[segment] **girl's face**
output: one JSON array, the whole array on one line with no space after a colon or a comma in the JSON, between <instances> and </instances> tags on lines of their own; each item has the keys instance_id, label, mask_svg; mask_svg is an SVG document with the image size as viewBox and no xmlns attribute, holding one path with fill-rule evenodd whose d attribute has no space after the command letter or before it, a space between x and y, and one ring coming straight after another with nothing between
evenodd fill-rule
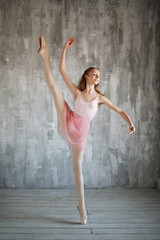
<instances>
[{"instance_id":1,"label":"girl's face","mask_svg":"<svg viewBox=\"0 0 160 240\"><path fill-rule=\"evenodd\" d=\"M89 73L88 75L85 75L87 82L91 84L96 85L99 83L100 79L100 74L99 70L95 69L92 69Z\"/></svg>"}]
</instances>

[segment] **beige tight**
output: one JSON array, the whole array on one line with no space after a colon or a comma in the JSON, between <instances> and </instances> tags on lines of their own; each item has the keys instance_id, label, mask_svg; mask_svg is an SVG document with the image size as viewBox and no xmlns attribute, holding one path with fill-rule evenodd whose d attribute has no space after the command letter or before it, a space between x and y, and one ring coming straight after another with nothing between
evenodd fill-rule
<instances>
[{"instance_id":1,"label":"beige tight","mask_svg":"<svg viewBox=\"0 0 160 240\"><path fill-rule=\"evenodd\" d=\"M83 152L72 147L72 153L73 165L73 169L75 184L78 195L79 203L80 206L84 206L85 205L84 194L84 185L82 171Z\"/></svg>"},{"instance_id":2,"label":"beige tight","mask_svg":"<svg viewBox=\"0 0 160 240\"><path fill-rule=\"evenodd\" d=\"M43 58L44 62L44 64L45 78L49 88L53 96L55 105L57 112L58 116L61 122L61 113L63 109L64 105L64 98L61 92L54 79L50 65L49 60L48 51L45 58ZM73 167L73 169L75 184L78 195L79 203L80 206L84 206L85 202L84 201L84 188L83 183L82 166L83 156L83 152L74 148L72 148Z\"/></svg>"},{"instance_id":3,"label":"beige tight","mask_svg":"<svg viewBox=\"0 0 160 240\"><path fill-rule=\"evenodd\" d=\"M63 96L59 88L54 79L50 65L48 58L44 58L43 61L44 59L44 64L45 78L49 88L53 96L55 105L57 112L58 116L61 122L61 113L63 109L65 101Z\"/></svg>"}]
</instances>

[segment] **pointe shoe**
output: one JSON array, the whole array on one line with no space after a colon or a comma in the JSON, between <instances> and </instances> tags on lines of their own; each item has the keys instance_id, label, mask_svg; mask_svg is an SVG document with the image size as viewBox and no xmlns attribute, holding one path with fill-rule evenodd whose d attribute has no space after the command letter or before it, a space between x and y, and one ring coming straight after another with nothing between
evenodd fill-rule
<instances>
[{"instance_id":1,"label":"pointe shoe","mask_svg":"<svg viewBox=\"0 0 160 240\"><path fill-rule=\"evenodd\" d=\"M42 34L39 39L40 47L38 51L39 54L43 57L48 57L48 48L43 36Z\"/></svg>"},{"instance_id":2,"label":"pointe shoe","mask_svg":"<svg viewBox=\"0 0 160 240\"><path fill-rule=\"evenodd\" d=\"M86 214L85 219L82 214L82 210L79 206L78 204L77 208L79 212L81 221L81 224L86 224L87 222L87 214L85 209L85 212Z\"/></svg>"}]
</instances>

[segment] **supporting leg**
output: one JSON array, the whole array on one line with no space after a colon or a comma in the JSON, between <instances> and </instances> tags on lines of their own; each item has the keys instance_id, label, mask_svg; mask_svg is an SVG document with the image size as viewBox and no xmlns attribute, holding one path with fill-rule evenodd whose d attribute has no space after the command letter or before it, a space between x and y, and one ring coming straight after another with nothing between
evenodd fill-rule
<instances>
[{"instance_id":1,"label":"supporting leg","mask_svg":"<svg viewBox=\"0 0 160 240\"><path fill-rule=\"evenodd\" d=\"M79 211L81 219L81 223L84 224L86 224L87 220L87 215L85 206L84 191L84 185L82 171L83 152L83 151L78 150L72 147L72 150L73 166L74 177L76 189L78 194L79 204L77 207L77 208Z\"/></svg>"},{"instance_id":2,"label":"supporting leg","mask_svg":"<svg viewBox=\"0 0 160 240\"><path fill-rule=\"evenodd\" d=\"M82 171L83 152L74 148L72 148L72 153L73 165L73 169L75 184L78 195L79 203L80 206L84 206L85 205L84 194L84 185Z\"/></svg>"}]
</instances>

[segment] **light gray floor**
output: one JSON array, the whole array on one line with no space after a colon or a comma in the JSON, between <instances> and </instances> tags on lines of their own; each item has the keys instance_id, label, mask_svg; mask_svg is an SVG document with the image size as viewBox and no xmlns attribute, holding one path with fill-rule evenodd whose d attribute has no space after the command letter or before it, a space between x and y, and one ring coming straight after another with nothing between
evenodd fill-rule
<instances>
[{"instance_id":1,"label":"light gray floor","mask_svg":"<svg viewBox=\"0 0 160 240\"><path fill-rule=\"evenodd\" d=\"M25 239L30 240L41 239L45 240L49 239L56 240L61 239L63 240L68 239L81 240L79 239L110 240L132 240L151 240L155 239L160 240L160 191L155 189L85 189L85 198L88 215L88 225L81 225L79 214L76 208L78 202L76 190L72 189L62 190L63 189L39 190L24 190L20 189L14 190L8 189L4 190L0 189L0 240L10 239L21 240Z\"/></svg>"}]
</instances>

